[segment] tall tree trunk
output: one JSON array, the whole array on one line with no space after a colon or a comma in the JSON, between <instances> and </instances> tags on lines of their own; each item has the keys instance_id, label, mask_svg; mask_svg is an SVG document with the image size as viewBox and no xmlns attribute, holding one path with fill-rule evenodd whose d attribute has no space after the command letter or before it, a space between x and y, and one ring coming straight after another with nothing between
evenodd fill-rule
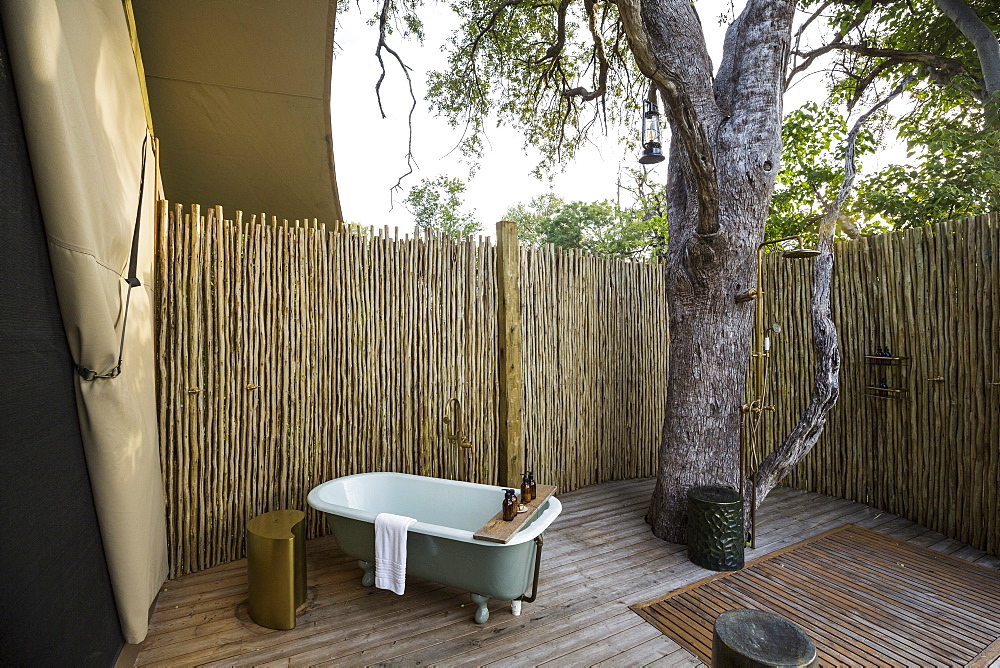
<instances>
[{"instance_id":1,"label":"tall tree trunk","mask_svg":"<svg viewBox=\"0 0 1000 668\"><path fill-rule=\"evenodd\" d=\"M734 243L739 238L730 234L707 241L695 236L687 243L687 259L671 258L667 265L671 341L666 414L655 489L647 518L656 536L675 542L686 542L686 492L692 486L710 484L738 486L741 416L750 343L751 310L744 304L736 303L734 296L747 290L752 280L752 263L746 263L747 250Z\"/></svg>"},{"instance_id":2,"label":"tall tree trunk","mask_svg":"<svg viewBox=\"0 0 1000 668\"><path fill-rule=\"evenodd\" d=\"M654 81L664 101L672 136L668 174L669 235L666 268L669 295L671 344L666 413L656 486L647 517L657 537L680 542L686 541L686 492L692 485L738 483L741 414L750 341L751 304L736 302L736 296L753 286L757 245L761 241L779 159L783 85L794 5L793 0L750 0L727 34L723 61L714 82L700 22L692 4L686 0L619 0L619 7L632 50L643 73Z\"/></svg>"}]
</instances>

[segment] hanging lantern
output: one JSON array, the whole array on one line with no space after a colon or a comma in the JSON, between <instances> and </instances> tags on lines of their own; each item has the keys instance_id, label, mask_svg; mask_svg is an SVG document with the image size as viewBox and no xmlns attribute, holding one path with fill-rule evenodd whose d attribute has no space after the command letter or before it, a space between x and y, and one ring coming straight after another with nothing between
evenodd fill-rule
<instances>
[{"instance_id":1,"label":"hanging lantern","mask_svg":"<svg viewBox=\"0 0 1000 668\"><path fill-rule=\"evenodd\" d=\"M644 101L644 112L642 116L641 132L643 151L638 163L645 164L654 164L664 161L664 156L661 150L661 134L659 122L659 114L655 102L648 99Z\"/></svg>"}]
</instances>

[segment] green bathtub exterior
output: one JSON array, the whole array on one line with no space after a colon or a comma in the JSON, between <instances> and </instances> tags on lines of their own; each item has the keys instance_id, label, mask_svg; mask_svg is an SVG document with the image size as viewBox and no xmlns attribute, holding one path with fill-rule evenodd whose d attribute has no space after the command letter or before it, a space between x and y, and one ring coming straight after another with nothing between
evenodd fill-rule
<instances>
[{"instance_id":1,"label":"green bathtub exterior","mask_svg":"<svg viewBox=\"0 0 1000 668\"><path fill-rule=\"evenodd\" d=\"M492 598L503 600L513 600L523 595L531 583L536 548L533 540L503 550L417 533L410 531L407 537L407 574ZM328 514L327 521L340 548L351 557L374 564L374 524Z\"/></svg>"},{"instance_id":2,"label":"green bathtub exterior","mask_svg":"<svg viewBox=\"0 0 1000 668\"><path fill-rule=\"evenodd\" d=\"M485 604L487 598L516 601L527 591L533 577L538 537L561 512L561 503L552 496L535 516L517 532L506 545L472 539L473 534L500 509L504 488L479 484L394 473L367 473L331 480L313 489L309 495L309 504L326 514L328 524L339 546L346 554L363 562L362 567L370 570L375 561L375 516L382 511L416 518L407 535L407 574L471 592L480 608L475 620L483 623L488 615Z\"/></svg>"}]
</instances>

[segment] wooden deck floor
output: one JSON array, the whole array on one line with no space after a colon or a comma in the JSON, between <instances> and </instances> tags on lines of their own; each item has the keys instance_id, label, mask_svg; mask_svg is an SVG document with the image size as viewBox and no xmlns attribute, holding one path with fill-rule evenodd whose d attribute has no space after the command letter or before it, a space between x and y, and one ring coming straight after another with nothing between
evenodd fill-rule
<instances>
[{"instance_id":1,"label":"wooden deck floor","mask_svg":"<svg viewBox=\"0 0 1000 668\"><path fill-rule=\"evenodd\" d=\"M699 660L630 610L628 606L665 596L674 589L714 574L687 561L685 547L662 542L651 535L643 517L652 488L651 479L605 483L560 496L565 510L547 533L538 601L525 605L521 617L511 616L508 603L490 602L491 617L485 625L475 625L468 593L427 582L410 579L405 596L360 587L360 569L326 537L308 543L309 598L291 631L273 631L256 626L247 616L245 559L168 582L159 598L148 638L141 647L137 665L370 665L374 664L519 665L703 665ZM852 523L993 568L1000 567L998 559L901 518L851 502L780 487L773 492L759 514L758 549L746 552L748 561L844 524ZM983 610L983 615L1000 615L995 610Z\"/></svg>"},{"instance_id":2,"label":"wooden deck floor","mask_svg":"<svg viewBox=\"0 0 1000 668\"><path fill-rule=\"evenodd\" d=\"M1000 640L1000 571L882 534L852 523L755 559L739 571L715 575L670 593L667 598L632 609L705 661L712 660L714 622L722 612L736 608L748 608L775 613L799 625L815 643L820 665L872 666L893 665L983 665L997 657Z\"/></svg>"}]
</instances>

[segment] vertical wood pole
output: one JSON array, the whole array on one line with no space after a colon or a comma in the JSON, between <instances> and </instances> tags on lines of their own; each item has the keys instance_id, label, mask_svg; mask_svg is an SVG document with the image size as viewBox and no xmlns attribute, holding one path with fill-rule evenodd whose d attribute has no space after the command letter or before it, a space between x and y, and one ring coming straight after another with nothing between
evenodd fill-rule
<instances>
[{"instance_id":1,"label":"vertical wood pole","mask_svg":"<svg viewBox=\"0 0 1000 668\"><path fill-rule=\"evenodd\" d=\"M521 319L519 273L519 254L516 223L501 220L497 225L497 258L498 364L498 484L513 487L519 486L519 474L524 471L525 466L522 444L522 379L521 352Z\"/></svg>"}]
</instances>

